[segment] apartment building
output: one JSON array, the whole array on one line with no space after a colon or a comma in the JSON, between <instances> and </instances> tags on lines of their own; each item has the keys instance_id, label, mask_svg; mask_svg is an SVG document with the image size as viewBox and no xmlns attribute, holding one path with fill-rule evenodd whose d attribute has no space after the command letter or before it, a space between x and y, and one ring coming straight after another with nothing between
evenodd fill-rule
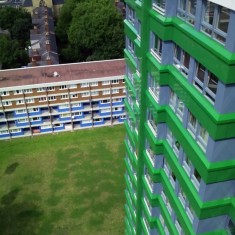
<instances>
[{"instance_id":1,"label":"apartment building","mask_svg":"<svg viewBox=\"0 0 235 235\"><path fill-rule=\"evenodd\" d=\"M125 83L124 78L125 68L125 64L123 59L114 60L57 65L35 67L6 70L0 70L0 139L9 139L17 137L33 136L45 133L54 133L67 130L71 131L83 128L120 124L124 122L125 116L124 104L125 92Z\"/></svg>"},{"instance_id":2,"label":"apartment building","mask_svg":"<svg viewBox=\"0 0 235 235\"><path fill-rule=\"evenodd\" d=\"M126 16L125 23L126 45L125 53L126 67L126 91L127 97L125 103L127 115L126 126L127 135L125 140L126 150L126 171L125 176L126 184L125 227L126 234L194 235L199 234L204 235L235 234L235 96L235 1L224 0L126 0Z\"/></svg>"}]
</instances>

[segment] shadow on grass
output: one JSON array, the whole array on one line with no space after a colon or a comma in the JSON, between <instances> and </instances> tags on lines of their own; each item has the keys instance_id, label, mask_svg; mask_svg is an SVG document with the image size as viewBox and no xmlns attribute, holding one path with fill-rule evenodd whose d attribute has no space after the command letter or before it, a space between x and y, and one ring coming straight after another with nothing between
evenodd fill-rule
<instances>
[{"instance_id":1,"label":"shadow on grass","mask_svg":"<svg viewBox=\"0 0 235 235\"><path fill-rule=\"evenodd\" d=\"M16 162L12 164L7 167L5 171L5 174L10 174L14 173L16 169L19 165L19 164L20 163Z\"/></svg>"},{"instance_id":2,"label":"shadow on grass","mask_svg":"<svg viewBox=\"0 0 235 235\"><path fill-rule=\"evenodd\" d=\"M21 203L16 203L4 206L0 206L0 234L3 235L36 235L37 233L38 228L38 224L40 220L43 213L33 204L26 201L25 201Z\"/></svg>"},{"instance_id":3,"label":"shadow on grass","mask_svg":"<svg viewBox=\"0 0 235 235\"><path fill-rule=\"evenodd\" d=\"M9 205L13 203L17 196L19 192L19 189L15 189L11 191L3 196L2 196L1 200L1 204L5 205Z\"/></svg>"}]
</instances>

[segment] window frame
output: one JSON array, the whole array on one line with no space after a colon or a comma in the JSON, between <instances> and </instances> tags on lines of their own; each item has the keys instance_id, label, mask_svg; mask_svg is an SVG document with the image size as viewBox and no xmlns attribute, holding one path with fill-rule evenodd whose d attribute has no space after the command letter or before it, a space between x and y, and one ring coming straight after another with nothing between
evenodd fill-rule
<instances>
[{"instance_id":1,"label":"window frame","mask_svg":"<svg viewBox=\"0 0 235 235\"><path fill-rule=\"evenodd\" d=\"M201 31L218 42L224 45L225 44L227 35L230 18L230 9L229 9L225 7L209 1L205 1L205 2L203 5L202 17L201 24ZM225 31L224 31L220 28L219 27L219 21L220 17L222 14L223 9L229 10L228 11L228 17L227 22L228 24ZM210 10L213 8L213 11ZM208 13L208 9L209 7L209 11ZM212 17L212 22L211 20Z\"/></svg>"},{"instance_id":2,"label":"window frame","mask_svg":"<svg viewBox=\"0 0 235 235\"><path fill-rule=\"evenodd\" d=\"M150 49L151 54L161 63L163 48L163 40L154 33L152 32L149 33L151 34L150 37L151 42L150 44L151 48Z\"/></svg>"},{"instance_id":3,"label":"window frame","mask_svg":"<svg viewBox=\"0 0 235 235\"><path fill-rule=\"evenodd\" d=\"M177 16L187 22L192 25L195 25L196 8L196 4L194 8L190 7L193 5L191 3L194 1L194 5L196 3L197 5L197 0L180 0L178 2L177 12ZM195 13L191 12L191 9L194 9Z\"/></svg>"},{"instance_id":4,"label":"window frame","mask_svg":"<svg viewBox=\"0 0 235 235\"><path fill-rule=\"evenodd\" d=\"M153 0L152 3L152 8L158 12L159 13L163 15L165 14L166 0Z\"/></svg>"},{"instance_id":5,"label":"window frame","mask_svg":"<svg viewBox=\"0 0 235 235\"><path fill-rule=\"evenodd\" d=\"M191 58L189 54L176 44L175 43L174 55L173 64L177 69L178 70L187 78L188 76L190 64L190 58ZM188 67L186 66L187 64L187 57L188 59Z\"/></svg>"}]
</instances>

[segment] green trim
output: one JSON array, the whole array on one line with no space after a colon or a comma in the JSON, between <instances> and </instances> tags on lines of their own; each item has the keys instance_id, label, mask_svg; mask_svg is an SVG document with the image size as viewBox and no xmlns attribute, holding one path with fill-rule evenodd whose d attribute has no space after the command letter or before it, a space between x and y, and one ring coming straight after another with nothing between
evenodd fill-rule
<instances>
[{"instance_id":1,"label":"green trim","mask_svg":"<svg viewBox=\"0 0 235 235\"><path fill-rule=\"evenodd\" d=\"M186 51L193 57L198 61L203 64L220 79L223 83L228 84L235 83L235 77L234 79L235 69L235 54L228 51L223 46L201 32L195 30L192 26L178 18L166 18L158 14L154 14L154 11L150 11L149 16L150 31L152 31L165 41L170 40L174 42L179 45L182 49ZM216 64L218 66L213 66Z\"/></svg>"},{"instance_id":2,"label":"green trim","mask_svg":"<svg viewBox=\"0 0 235 235\"><path fill-rule=\"evenodd\" d=\"M233 130L235 129L235 113L224 114L220 114L216 111L211 103L191 84L188 81L173 65L163 66L161 67L154 57L148 53L148 69L150 73L158 74L159 84L162 85L166 85L170 87L185 104L189 110L193 113L199 122L206 128L210 135L214 140L218 140L230 138L234 138L235 134Z\"/></svg>"},{"instance_id":3,"label":"green trim","mask_svg":"<svg viewBox=\"0 0 235 235\"><path fill-rule=\"evenodd\" d=\"M198 171L201 176L206 183L214 183L229 180L235 179L235 160L228 161L224 161L213 163L209 162L206 158L204 153L192 137L188 132L183 126L170 107L159 108L159 104L158 106L160 114L158 114L158 109L156 114L156 118L158 118L159 122L163 122L167 124L170 128L173 134L183 147L184 151L188 156L190 160ZM155 101L149 93L147 95L149 102L150 103L154 104ZM147 133L151 132L148 127L147 129L146 127ZM153 136L150 134L150 136L153 141ZM155 145L157 140L155 138ZM163 114L164 111L164 116Z\"/></svg>"}]
</instances>

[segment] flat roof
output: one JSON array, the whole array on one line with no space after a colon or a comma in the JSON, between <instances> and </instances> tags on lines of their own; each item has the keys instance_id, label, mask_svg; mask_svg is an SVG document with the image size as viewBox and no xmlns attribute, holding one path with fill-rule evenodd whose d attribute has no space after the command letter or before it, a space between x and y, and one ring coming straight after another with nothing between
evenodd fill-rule
<instances>
[{"instance_id":1,"label":"flat roof","mask_svg":"<svg viewBox=\"0 0 235 235\"><path fill-rule=\"evenodd\" d=\"M125 63L124 59L117 59L113 60L108 60L77 63L42 66L22 68L6 70L0 70L0 89L3 88L18 86L31 85L48 83L68 81L84 79L99 78L105 77L120 76L125 74Z\"/></svg>"}]
</instances>

